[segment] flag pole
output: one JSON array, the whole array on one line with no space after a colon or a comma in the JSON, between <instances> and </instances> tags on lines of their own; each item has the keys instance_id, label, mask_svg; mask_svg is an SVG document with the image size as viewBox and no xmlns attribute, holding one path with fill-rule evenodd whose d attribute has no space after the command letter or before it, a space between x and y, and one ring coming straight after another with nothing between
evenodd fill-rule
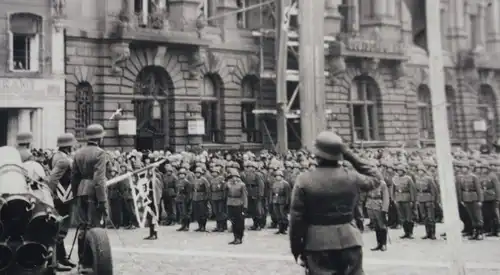
<instances>
[{"instance_id":1,"label":"flag pole","mask_svg":"<svg viewBox=\"0 0 500 275\"><path fill-rule=\"evenodd\" d=\"M429 60L429 84L431 92L433 120L435 139L436 156L438 165L439 181L441 188L445 224L447 241L451 263L449 270L449 275L466 275L465 266L461 257L462 238L460 230L461 224L459 217L454 174L452 164L451 146L449 137L446 102L443 63L443 53L440 29L438 26L441 24L440 15L440 1L432 0L426 0L426 23L427 41Z\"/></svg>"}]
</instances>

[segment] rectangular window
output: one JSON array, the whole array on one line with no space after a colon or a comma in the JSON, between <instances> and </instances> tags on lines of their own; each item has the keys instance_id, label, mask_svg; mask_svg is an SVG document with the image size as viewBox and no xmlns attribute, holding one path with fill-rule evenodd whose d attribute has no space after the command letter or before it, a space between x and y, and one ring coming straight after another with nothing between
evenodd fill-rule
<instances>
[{"instance_id":1,"label":"rectangular window","mask_svg":"<svg viewBox=\"0 0 500 275\"><path fill-rule=\"evenodd\" d=\"M367 116L367 125L366 126L368 134L367 140L375 140L376 135L376 131L375 126L377 122L376 121L376 109L374 105L368 105L366 106Z\"/></svg>"},{"instance_id":2,"label":"rectangular window","mask_svg":"<svg viewBox=\"0 0 500 275\"><path fill-rule=\"evenodd\" d=\"M11 54L12 58L11 63L11 71L38 71L39 67L39 38L38 34L33 35L31 34L19 34L13 33L11 41Z\"/></svg>"},{"instance_id":3,"label":"rectangular window","mask_svg":"<svg viewBox=\"0 0 500 275\"><path fill-rule=\"evenodd\" d=\"M220 132L218 128L217 117L218 105L217 101L207 100L201 102L202 110L202 116L205 122L205 135L202 140L206 142L217 143L221 141Z\"/></svg>"},{"instance_id":4,"label":"rectangular window","mask_svg":"<svg viewBox=\"0 0 500 275\"><path fill-rule=\"evenodd\" d=\"M259 128L258 127L258 122L256 116L253 112L256 108L256 102L243 102L241 105L241 125L243 136L245 142L257 143L261 141Z\"/></svg>"},{"instance_id":5,"label":"rectangular window","mask_svg":"<svg viewBox=\"0 0 500 275\"><path fill-rule=\"evenodd\" d=\"M353 127L354 125L354 133L355 135L354 140L365 140L364 127L364 106L362 105L353 105L352 107L353 123L354 121Z\"/></svg>"},{"instance_id":6,"label":"rectangular window","mask_svg":"<svg viewBox=\"0 0 500 275\"><path fill-rule=\"evenodd\" d=\"M420 137L424 139L430 139L434 138L433 129L432 117L431 112L428 106L421 106L418 108L419 112L419 121Z\"/></svg>"}]
</instances>

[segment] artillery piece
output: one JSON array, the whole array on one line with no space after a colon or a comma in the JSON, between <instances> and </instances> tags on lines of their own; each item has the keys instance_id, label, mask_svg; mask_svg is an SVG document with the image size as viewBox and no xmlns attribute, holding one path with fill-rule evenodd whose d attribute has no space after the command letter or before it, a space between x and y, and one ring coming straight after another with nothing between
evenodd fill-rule
<instances>
[{"instance_id":1,"label":"artillery piece","mask_svg":"<svg viewBox=\"0 0 500 275\"><path fill-rule=\"evenodd\" d=\"M56 242L62 220L66 218L59 215L54 207L53 198L50 189L44 181L45 172L40 164L34 161L21 162L20 154L16 148L5 146L0 148L0 274L11 275L53 275L57 273L55 269L56 263ZM85 240L85 261L89 269L84 272L99 275L113 275L111 251L108 237L104 229L95 228L86 231Z\"/></svg>"}]
</instances>

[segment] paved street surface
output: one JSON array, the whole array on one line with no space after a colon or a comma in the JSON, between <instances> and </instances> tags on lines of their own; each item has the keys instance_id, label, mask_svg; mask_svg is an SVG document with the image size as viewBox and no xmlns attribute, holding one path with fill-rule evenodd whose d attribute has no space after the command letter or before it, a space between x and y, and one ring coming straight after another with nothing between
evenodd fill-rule
<instances>
[{"instance_id":1,"label":"paved street surface","mask_svg":"<svg viewBox=\"0 0 500 275\"><path fill-rule=\"evenodd\" d=\"M289 252L288 237L284 235L275 235L273 230L265 230L257 232L247 231L243 245L235 246L226 245L233 238L230 233L175 232L175 227L161 227L159 231L159 239L155 241L145 241L141 239L147 234L147 229L127 230L109 230L108 234L113 248L113 253L115 273L120 275L153 274L234 275L259 274L266 275L277 274L282 275L303 274L301 268L295 264ZM416 231L416 238L412 240L400 240L401 231L393 230L390 235L391 242L387 252L372 252L368 249L375 245L375 237L373 232L364 233L365 249L365 270L368 275L436 275L447 274L447 248L444 240L434 241L427 241L419 239L424 233L422 225ZM479 242L464 241L462 255L467 264L467 275L493 275L500 274L500 238L490 238ZM70 232L66 244L70 246L74 232ZM213 228L213 224L209 223L209 229Z\"/></svg>"}]
</instances>

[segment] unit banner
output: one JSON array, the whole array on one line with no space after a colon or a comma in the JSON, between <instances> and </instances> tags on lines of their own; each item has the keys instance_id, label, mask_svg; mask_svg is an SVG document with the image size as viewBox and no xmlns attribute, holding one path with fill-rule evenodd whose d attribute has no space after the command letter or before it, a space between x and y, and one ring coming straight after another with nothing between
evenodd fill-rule
<instances>
[{"instance_id":1,"label":"unit banner","mask_svg":"<svg viewBox=\"0 0 500 275\"><path fill-rule=\"evenodd\" d=\"M156 194L157 186L162 184L161 177L157 170L158 166L165 162L164 160L151 164L146 167L121 175L107 181L107 185L108 187L121 182L129 185L131 195L133 200L135 216L138 224L141 229L147 226L147 220L148 214L151 215L153 223L158 223L159 215L158 209L159 203L159 197L162 194Z\"/></svg>"}]
</instances>

